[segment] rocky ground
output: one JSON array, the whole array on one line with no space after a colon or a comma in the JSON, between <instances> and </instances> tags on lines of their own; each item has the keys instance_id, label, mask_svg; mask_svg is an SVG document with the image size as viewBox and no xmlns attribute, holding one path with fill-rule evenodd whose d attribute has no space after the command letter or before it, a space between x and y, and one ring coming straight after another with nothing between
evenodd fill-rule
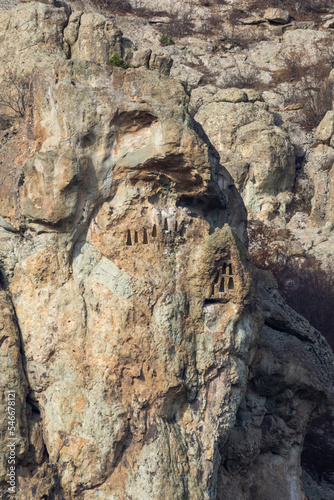
<instances>
[{"instance_id":1,"label":"rocky ground","mask_svg":"<svg viewBox=\"0 0 334 500\"><path fill-rule=\"evenodd\" d=\"M332 350L318 331L283 301L277 282L268 271L255 268L251 261L280 272L290 263L317 260L318 275L330 269L334 235L333 187L334 123L332 84L334 10L326 2L282 3L283 11L263 2L158 2L43 2L22 1L14 10L0 10L0 167L0 255L1 463L2 498L7 499L8 446L7 389L16 391L16 499L208 499L268 500L274 494L281 500L329 500L333 495L332 439L334 362ZM118 66L106 65L116 54Z\"/></svg>"}]
</instances>

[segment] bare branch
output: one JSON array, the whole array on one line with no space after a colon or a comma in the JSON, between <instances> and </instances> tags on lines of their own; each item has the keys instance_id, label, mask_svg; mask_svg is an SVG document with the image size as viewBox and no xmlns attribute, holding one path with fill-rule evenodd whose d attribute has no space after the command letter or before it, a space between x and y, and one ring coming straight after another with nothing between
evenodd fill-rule
<instances>
[{"instance_id":1,"label":"bare branch","mask_svg":"<svg viewBox=\"0 0 334 500\"><path fill-rule=\"evenodd\" d=\"M9 68L4 74L1 81L0 86L0 105L6 107L10 109L16 114L22 117L25 115L29 85L28 77L23 76L16 71Z\"/></svg>"}]
</instances>

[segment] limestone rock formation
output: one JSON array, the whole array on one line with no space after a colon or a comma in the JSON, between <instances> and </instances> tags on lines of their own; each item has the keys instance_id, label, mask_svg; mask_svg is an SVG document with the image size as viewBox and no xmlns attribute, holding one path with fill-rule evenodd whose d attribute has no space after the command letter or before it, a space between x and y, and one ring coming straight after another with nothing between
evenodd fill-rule
<instances>
[{"instance_id":1,"label":"limestone rock formation","mask_svg":"<svg viewBox=\"0 0 334 500\"><path fill-rule=\"evenodd\" d=\"M113 69L80 59L60 60L47 69L36 69L30 88L29 111L16 136L8 137L2 149L1 230L1 259L8 297L12 298L21 336L31 413L18 417L25 439L19 483L22 489L17 498L28 498L40 471L32 481L26 481L47 453L49 467L46 478L58 476L64 497L102 493L135 498L215 498L219 448L226 440L247 382L248 366L252 360L259 322L249 264L244 247L246 218L244 208L232 180L198 126L185 111L188 97L181 85L146 70ZM42 441L34 437L36 432L24 430L25 417L30 430L43 421ZM46 492L49 486L41 478L37 487ZM34 445L36 457L24 455ZM32 10L49 8L32 5Z\"/></svg>"},{"instance_id":2,"label":"limestone rock formation","mask_svg":"<svg viewBox=\"0 0 334 500\"><path fill-rule=\"evenodd\" d=\"M289 21L290 15L288 11L284 9L278 8L267 8L264 14L264 17L266 20L280 24L285 24Z\"/></svg>"},{"instance_id":3,"label":"limestone rock formation","mask_svg":"<svg viewBox=\"0 0 334 500\"><path fill-rule=\"evenodd\" d=\"M333 406L333 355L322 336L283 302L270 276L253 271L247 249L247 218L245 205L226 166L235 178L250 210L271 215L293 184L295 172L293 148L287 132L277 126L260 93L254 90L204 88L198 92L199 110L195 117L205 128L217 150L211 144L201 125L188 113L189 93L187 86L167 77L175 54L160 47L149 48L122 35L124 21L60 2L22 2L15 11L0 14L0 80L11 67L16 75L31 76L24 120L2 108L0 139L0 352L1 372L0 495L6 499L9 448L6 424L6 389L16 392L16 500L34 499L191 500L268 500L274 485L282 500L304 499L300 461L304 437L310 420ZM126 70L105 64L114 53L134 66Z\"/></svg>"},{"instance_id":4,"label":"limestone rock formation","mask_svg":"<svg viewBox=\"0 0 334 500\"><path fill-rule=\"evenodd\" d=\"M4 154L6 168L3 174L16 172L2 188L12 196L8 199L1 193L3 218L10 221L23 236L19 243L13 232L11 253L19 252L11 274L6 252L1 255L21 332L30 394L43 419L43 437L50 461L62 470L60 481L66 495L77 495L108 480L103 490L135 498L183 498L188 494L201 499L208 484L212 486L204 496L212 499L216 481L215 467L218 444L226 440L245 386L257 327L249 265L236 233L243 237L245 220L240 199L227 172L222 168L210 146L204 142L183 106L187 96L181 87L146 71L104 70L93 62L70 61L56 65L52 71L35 73L31 91L31 112L18 140L6 143ZM26 138L24 159L21 154L23 133ZM235 235L227 224L235 226Z\"/></svg>"}]
</instances>

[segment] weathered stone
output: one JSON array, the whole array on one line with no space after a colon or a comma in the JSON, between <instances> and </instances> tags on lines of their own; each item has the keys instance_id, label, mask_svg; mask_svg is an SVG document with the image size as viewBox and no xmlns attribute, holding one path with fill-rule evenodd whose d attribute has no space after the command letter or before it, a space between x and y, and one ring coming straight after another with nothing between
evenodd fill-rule
<instances>
[{"instance_id":1,"label":"weathered stone","mask_svg":"<svg viewBox=\"0 0 334 500\"><path fill-rule=\"evenodd\" d=\"M320 144L315 148L314 148L305 167L305 169L310 179L314 186L314 195L312 199L312 210L311 214L313 221L320 225L324 224L327 222L334 222L334 149L324 144Z\"/></svg>"},{"instance_id":2,"label":"weathered stone","mask_svg":"<svg viewBox=\"0 0 334 500\"><path fill-rule=\"evenodd\" d=\"M247 94L242 90L235 88L232 88L228 89L224 89L217 92L213 99L214 102L227 102L232 103L247 102L248 100Z\"/></svg>"},{"instance_id":3,"label":"weathered stone","mask_svg":"<svg viewBox=\"0 0 334 500\"><path fill-rule=\"evenodd\" d=\"M281 24L285 24L289 22L290 16L289 12L284 9L278 8L269 8L265 11L264 16L264 18L269 21Z\"/></svg>"},{"instance_id":4,"label":"weathered stone","mask_svg":"<svg viewBox=\"0 0 334 500\"><path fill-rule=\"evenodd\" d=\"M16 201L17 226L23 219L28 226L25 234L23 258L18 260L10 286L23 339L28 382L43 416L43 439L52 465L57 463L62 471L60 481L67 496L74 495L105 482L102 491L116 496L181 498L188 493L195 498L213 498L217 476L211 461L219 442L226 440L247 380L247 367L253 358L258 319L252 309L255 298L245 249L226 222L244 239L245 213L230 176L219 164L214 152L185 112L187 97L182 86L153 72L104 68L86 61L67 61L48 71L35 73L31 93L32 113L27 123L31 143L19 174L19 197ZM213 207L204 218L193 217L187 200ZM43 449L37 428L31 443L40 458ZM119 447L128 439L129 444L120 455ZM189 480L186 487L180 478L186 473ZM217 214L215 206L218 202L223 207ZM174 444L170 452L167 444L171 439ZM35 232L39 223L45 231ZM178 464L173 473L169 463ZM220 336L227 327L230 334ZM203 494L209 481L213 485ZM187 302L191 313L184 312Z\"/></svg>"},{"instance_id":5,"label":"weathered stone","mask_svg":"<svg viewBox=\"0 0 334 500\"><path fill-rule=\"evenodd\" d=\"M20 4L15 10L15 16L10 12L3 13L0 17L0 59L1 63L0 68L0 78L5 70L16 68L18 73L25 75L32 73L33 69L37 66L43 67L54 63L58 60L65 60L67 56L64 49L63 32L67 22L67 16L63 8L57 8L51 5L45 4L38 2Z\"/></svg>"},{"instance_id":6,"label":"weathered stone","mask_svg":"<svg viewBox=\"0 0 334 500\"><path fill-rule=\"evenodd\" d=\"M299 29L278 39L286 28L267 24L255 29L262 42L240 47L234 40L231 52L221 51L217 39L193 35L165 48L158 46L159 33L144 19L120 15L115 22L95 12L93 4L74 1L70 5L86 13L33 2L20 5L14 14L0 13L0 74L10 67L22 74L34 73L25 120L8 117L1 119L0 150L0 281L5 299L0 305L12 344L5 338L2 346L1 383L13 382L18 392L19 447L17 500L51 498L58 500L105 498L221 500L225 498L268 500L275 493L280 500L302 499L300 454L309 419L332 406L332 354L317 332L283 303L271 278L256 275L260 301L256 303L254 275L245 246L246 210L230 177L198 124L187 113L189 97L180 84L147 69L147 54L153 51L149 68L168 74L172 56L176 63L171 75L193 87L202 79L201 65L214 85L192 90L190 108L215 143L224 164L232 172L253 216L285 227L286 206L290 211L303 177L313 207L302 206L287 225L297 238L283 241L288 256L331 254L333 248L331 147L322 144L309 156L308 147L315 140L290 120L298 111L273 116L260 93L252 89L221 89L216 86L229 70L236 75L246 68L260 68L261 82L268 83L286 56L295 51L315 64L330 35L326 30ZM282 120L305 159L299 169L303 171L294 184L294 155L288 134L275 124ZM141 69L108 68L105 63L115 53ZM274 91L269 105L284 109L284 85ZM0 449L3 473L6 457L3 420ZM194 6L192 17L202 19L198 14L210 9ZM167 8L170 0L162 0L161 9ZM259 338L263 315L266 324ZM187 0L179 8L189 8Z\"/></svg>"},{"instance_id":7,"label":"weathered stone","mask_svg":"<svg viewBox=\"0 0 334 500\"><path fill-rule=\"evenodd\" d=\"M113 21L106 19L103 15L94 13L84 13L80 18L79 32L76 41L72 47L71 58L78 58L89 61L93 61L97 63L105 64L115 53L121 56L121 45L122 33L115 25Z\"/></svg>"},{"instance_id":8,"label":"weathered stone","mask_svg":"<svg viewBox=\"0 0 334 500\"><path fill-rule=\"evenodd\" d=\"M230 89L226 89L215 94L212 102L202 106L195 117L202 125L220 154L223 163L230 172L243 196L246 205L249 210L256 213L263 211L268 215L274 211L277 203L276 198L279 193L291 189L294 182L295 173L294 154L288 134L274 124L274 116L268 112L266 103L256 99L261 99L261 94L249 92L251 102L248 102L247 90L243 91L236 88L230 96ZM223 102L229 99L235 102Z\"/></svg>"},{"instance_id":9,"label":"weathered stone","mask_svg":"<svg viewBox=\"0 0 334 500\"><path fill-rule=\"evenodd\" d=\"M149 64L149 68L158 72L166 76L168 76L169 75L173 64L173 60L170 56L163 54L159 54L153 53L150 58Z\"/></svg>"},{"instance_id":10,"label":"weathered stone","mask_svg":"<svg viewBox=\"0 0 334 500\"><path fill-rule=\"evenodd\" d=\"M303 449L303 437L307 432L307 428L311 415L315 416L323 411L333 398L332 381L334 366L330 349L320 334L285 304L277 291L277 287L267 277L259 275L259 305L264 314L265 322L261 338L258 362L253 366L250 385L238 412L236 425L230 434L225 456L220 471L218 498L252 498L261 499L270 498L274 487L277 498L290 499L293 491L293 498L306 499L301 478L301 456ZM317 352L318 356L313 356L312 352ZM259 475L263 480L258 481Z\"/></svg>"},{"instance_id":11,"label":"weathered stone","mask_svg":"<svg viewBox=\"0 0 334 500\"><path fill-rule=\"evenodd\" d=\"M17 462L12 462L13 458L22 459L25 455L28 449L28 439L26 415L26 404L27 386L23 370L20 348L20 338L14 311L10 300L6 292L6 279L3 271L0 267L0 361L1 365L0 390L1 394L0 403L0 484L8 480L8 475L11 465L15 466ZM14 442L14 449L12 446Z\"/></svg>"},{"instance_id":12,"label":"weathered stone","mask_svg":"<svg viewBox=\"0 0 334 500\"><path fill-rule=\"evenodd\" d=\"M157 24L159 25L164 24L170 24L172 20L168 17L153 17L148 20L149 24Z\"/></svg>"},{"instance_id":13,"label":"weathered stone","mask_svg":"<svg viewBox=\"0 0 334 500\"><path fill-rule=\"evenodd\" d=\"M127 54L126 61L128 63L133 67L135 68L144 67L148 68L149 67L149 63L150 57L152 52L150 48L146 50L142 50L130 52Z\"/></svg>"},{"instance_id":14,"label":"weathered stone","mask_svg":"<svg viewBox=\"0 0 334 500\"><path fill-rule=\"evenodd\" d=\"M187 84L193 88L198 86L202 80L205 75L201 72L183 65L179 65L178 67L173 66L170 75L174 78Z\"/></svg>"},{"instance_id":15,"label":"weathered stone","mask_svg":"<svg viewBox=\"0 0 334 500\"><path fill-rule=\"evenodd\" d=\"M245 94L246 92L248 102L264 102L264 100L263 95L259 92L253 89L244 89Z\"/></svg>"},{"instance_id":16,"label":"weathered stone","mask_svg":"<svg viewBox=\"0 0 334 500\"><path fill-rule=\"evenodd\" d=\"M74 44L77 40L79 32L80 20L84 12L80 11L76 11L78 12L73 12L70 16L68 24L65 29L64 32L64 39L70 46L74 45Z\"/></svg>"},{"instance_id":17,"label":"weathered stone","mask_svg":"<svg viewBox=\"0 0 334 500\"><path fill-rule=\"evenodd\" d=\"M334 133L334 111L328 111L318 126L316 132L316 137L318 141L325 143L329 143L330 140Z\"/></svg>"},{"instance_id":18,"label":"weathered stone","mask_svg":"<svg viewBox=\"0 0 334 500\"><path fill-rule=\"evenodd\" d=\"M191 97L189 105L189 109L193 117L201 107L211 101L212 101L212 98L218 91L217 87L213 85L204 85L206 86L201 86L191 90Z\"/></svg>"},{"instance_id":19,"label":"weathered stone","mask_svg":"<svg viewBox=\"0 0 334 500\"><path fill-rule=\"evenodd\" d=\"M333 29L334 27L334 18L328 20L324 23L323 27L329 29Z\"/></svg>"}]
</instances>

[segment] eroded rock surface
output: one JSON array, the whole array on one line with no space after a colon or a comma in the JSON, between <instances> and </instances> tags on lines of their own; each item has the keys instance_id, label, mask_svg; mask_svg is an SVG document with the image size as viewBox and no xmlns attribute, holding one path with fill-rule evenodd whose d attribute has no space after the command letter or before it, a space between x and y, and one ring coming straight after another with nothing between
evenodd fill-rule
<instances>
[{"instance_id":1,"label":"eroded rock surface","mask_svg":"<svg viewBox=\"0 0 334 500\"><path fill-rule=\"evenodd\" d=\"M203 103L195 116L207 132L212 142L219 152L222 161L233 177L249 211L257 214L262 211L267 217L277 210L277 201L281 196L282 201L292 187L295 179L295 171L294 152L288 134L282 129L275 125L274 116L263 101L261 94L251 91L236 89L225 89L218 92L211 99L209 91L207 95L208 102L205 102L205 93Z\"/></svg>"},{"instance_id":2,"label":"eroded rock surface","mask_svg":"<svg viewBox=\"0 0 334 500\"><path fill-rule=\"evenodd\" d=\"M184 110L188 98L181 85L144 70L107 69L90 62L76 60L57 63L52 70L36 70L31 87L30 111L19 135L7 142L2 151L4 159L1 214L11 231L3 229L2 260L8 276L9 287L21 331L30 395L43 420L43 437L50 464L56 465L64 497L94 498L105 492L119 498L215 498L219 447L226 441L247 382L248 367L253 357L259 321L248 259L245 250L245 210L232 180L198 126ZM33 483L22 481L22 498L26 498Z\"/></svg>"},{"instance_id":3,"label":"eroded rock surface","mask_svg":"<svg viewBox=\"0 0 334 500\"><path fill-rule=\"evenodd\" d=\"M262 332L257 362L253 365L247 391L238 411L235 427L230 434L220 472L220 489L219 498L241 498L249 500L270 498L273 490L278 498L294 498L298 499L317 498L320 490L313 492L313 496L306 496L304 490L309 494L310 490L304 475L303 480L300 458L303 451L304 439L311 420L323 412L333 397L333 382L334 367L332 355L322 336L301 317L285 304L278 293L275 285L262 270L259 275L259 305L264 315L264 327Z\"/></svg>"},{"instance_id":4,"label":"eroded rock surface","mask_svg":"<svg viewBox=\"0 0 334 500\"><path fill-rule=\"evenodd\" d=\"M3 119L0 141L0 316L1 406L6 411L5 388L10 385L17 392L17 499L53 499L209 500L231 498L267 500L274 484L282 500L303 499L300 462L303 438L311 418L332 405L333 360L331 351L319 334L285 305L272 284L259 282L259 303L256 294L257 285L247 251L246 209L233 181L202 129L188 113L189 96L180 83L161 75L170 71L171 59L168 53L141 51L123 39L116 23L100 14L72 11L65 5L56 8L52 2L23 2L15 12L1 15L0 55L3 72L10 66L24 74L32 74L25 120ZM228 129L226 137L215 129L216 145L253 211L271 213L273 200L292 186L294 178L293 150L287 133L277 126L259 92L233 89L218 91L206 87L209 100L200 110L206 127L218 107ZM1 420L1 480L5 480L7 449L6 418ZM123 56L138 69L111 68L105 64L112 54ZM270 479L262 481L263 469ZM0 493L6 495L5 482Z\"/></svg>"}]
</instances>

